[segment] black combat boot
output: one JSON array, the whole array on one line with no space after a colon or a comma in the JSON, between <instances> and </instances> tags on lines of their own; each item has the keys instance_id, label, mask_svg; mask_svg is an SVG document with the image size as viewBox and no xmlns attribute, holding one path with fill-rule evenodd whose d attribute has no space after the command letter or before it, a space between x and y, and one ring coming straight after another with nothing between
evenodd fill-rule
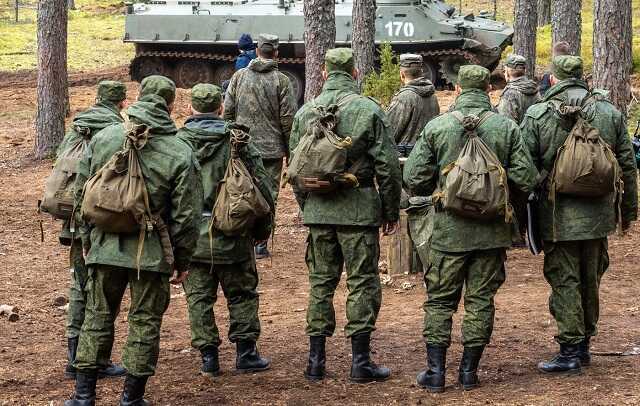
<instances>
[{"instance_id":1,"label":"black combat boot","mask_svg":"<svg viewBox=\"0 0 640 406\"><path fill-rule=\"evenodd\" d=\"M270 369L270 360L260 357L256 347L256 342L249 340L241 340L236 343L237 352L236 363L236 371L243 373L247 373L264 371Z\"/></svg>"},{"instance_id":2,"label":"black combat boot","mask_svg":"<svg viewBox=\"0 0 640 406\"><path fill-rule=\"evenodd\" d=\"M84 370L78 371L77 369L75 374L76 378L75 390L72 399L64 401L64 406L95 406L96 398L97 371Z\"/></svg>"},{"instance_id":3,"label":"black combat boot","mask_svg":"<svg viewBox=\"0 0 640 406\"><path fill-rule=\"evenodd\" d=\"M202 365L201 374L207 376L217 376L221 374L219 362L219 352L217 346L207 346L201 350L202 361Z\"/></svg>"},{"instance_id":4,"label":"black combat boot","mask_svg":"<svg viewBox=\"0 0 640 406\"><path fill-rule=\"evenodd\" d=\"M67 355L68 363L65 369L65 378L70 379L76 379L76 368L72 366L74 361L75 361L79 339L79 337L69 337L68 342Z\"/></svg>"},{"instance_id":5,"label":"black combat boot","mask_svg":"<svg viewBox=\"0 0 640 406\"><path fill-rule=\"evenodd\" d=\"M326 336L310 336L309 357L308 364L304 375L308 380L313 381L322 380L325 376L325 370L326 354L325 350Z\"/></svg>"},{"instance_id":6,"label":"black combat boot","mask_svg":"<svg viewBox=\"0 0 640 406\"><path fill-rule=\"evenodd\" d=\"M419 373L417 377L417 381L418 385L426 389L430 392L437 393L444 392L445 384L446 361L447 347L427 345L427 369Z\"/></svg>"},{"instance_id":7,"label":"black combat boot","mask_svg":"<svg viewBox=\"0 0 640 406\"><path fill-rule=\"evenodd\" d=\"M262 243L255 246L255 258L258 259L262 259L270 257L270 253L268 249L266 241Z\"/></svg>"},{"instance_id":8,"label":"black combat boot","mask_svg":"<svg viewBox=\"0 0 640 406\"><path fill-rule=\"evenodd\" d=\"M581 366L589 366L591 363L591 359L592 359L590 351L590 337L586 337L582 342L578 344L578 356L580 360Z\"/></svg>"},{"instance_id":9,"label":"black combat boot","mask_svg":"<svg viewBox=\"0 0 640 406\"><path fill-rule=\"evenodd\" d=\"M538 368L541 372L548 373L558 373L577 374L581 372L581 362L579 356L579 345L574 345L560 344L560 351L550 362L541 362L538 364Z\"/></svg>"},{"instance_id":10,"label":"black combat boot","mask_svg":"<svg viewBox=\"0 0 640 406\"><path fill-rule=\"evenodd\" d=\"M128 372L125 368L117 364L113 364L110 360L108 364L105 368L98 369L98 379L106 378L119 377L123 376Z\"/></svg>"},{"instance_id":11,"label":"black combat boot","mask_svg":"<svg viewBox=\"0 0 640 406\"><path fill-rule=\"evenodd\" d=\"M120 402L120 406L147 406L150 404L144 399L145 387L149 376L139 377L129 374L127 374L125 379L123 391Z\"/></svg>"},{"instance_id":12,"label":"black combat boot","mask_svg":"<svg viewBox=\"0 0 640 406\"><path fill-rule=\"evenodd\" d=\"M389 378L392 372L386 367L379 367L370 359L370 333L362 333L351 336L352 348L352 364L350 376L350 381L357 383L364 383L376 381L383 381Z\"/></svg>"},{"instance_id":13,"label":"black combat boot","mask_svg":"<svg viewBox=\"0 0 640 406\"><path fill-rule=\"evenodd\" d=\"M472 347L464 347L464 349L459 370L459 382L462 386L464 390L470 390L475 388L479 385L479 381L477 371L484 348L484 346L476 346Z\"/></svg>"}]
</instances>

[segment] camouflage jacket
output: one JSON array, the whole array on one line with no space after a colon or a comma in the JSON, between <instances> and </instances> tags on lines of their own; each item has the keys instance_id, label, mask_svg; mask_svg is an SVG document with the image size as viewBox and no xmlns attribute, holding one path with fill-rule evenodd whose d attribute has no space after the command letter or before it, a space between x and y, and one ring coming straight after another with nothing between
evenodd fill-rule
<instances>
[{"instance_id":1,"label":"camouflage jacket","mask_svg":"<svg viewBox=\"0 0 640 406\"><path fill-rule=\"evenodd\" d=\"M321 224L371 226L380 226L383 221L396 221L399 217L399 205L401 189L401 175L398 157L383 110L373 101L361 95L341 108L336 132L340 135L349 135L353 141L353 145L348 152L348 161L352 164L364 157L363 163L355 174L361 181L361 186L357 188L339 190L326 195L313 194L296 196L304 211L304 221L306 225ZM334 71L329 76L323 87L321 94L315 99L301 108L295 116L291 138L290 149L293 155L300 139L305 134L310 117L314 114L311 110L314 103L322 105L335 104L344 97L358 92L356 83L350 75L344 72ZM378 190L374 185L374 179L378 186Z\"/></svg>"},{"instance_id":2,"label":"camouflage jacket","mask_svg":"<svg viewBox=\"0 0 640 406\"><path fill-rule=\"evenodd\" d=\"M428 123L404 166L404 183L413 196L429 196L444 185L446 178L441 171L457 159L466 142L462 125L452 114L448 113L440 116ZM512 242L511 234L512 228L502 217L491 221L483 221L461 217L438 209L434 216L434 228L432 240L432 249L448 252L464 252L509 247ZM537 174L517 126L512 120L499 115L494 115L485 121L478 129L478 134L496 155L505 169L512 184L523 192L528 193L534 189ZM474 89L462 90L452 109L461 112L465 115L472 114L479 116L492 109L488 95L482 91Z\"/></svg>"},{"instance_id":3,"label":"camouflage jacket","mask_svg":"<svg viewBox=\"0 0 640 406\"><path fill-rule=\"evenodd\" d=\"M496 108L499 113L514 120L519 125L523 120L525 114L529 107L541 101L537 83L525 77L520 77L508 83L501 95L500 101Z\"/></svg>"},{"instance_id":4,"label":"camouflage jacket","mask_svg":"<svg viewBox=\"0 0 640 406\"><path fill-rule=\"evenodd\" d=\"M90 139L101 130L112 125L120 123L124 121L116 106L108 102L100 102L83 112L79 113L75 116L71 125L63 140L57 150L57 154L60 154L71 146L76 144L82 137L79 133L83 129L88 129L89 131L87 138ZM66 220L63 224L59 239L60 243L64 245L71 245L71 241L74 237L69 229L70 221Z\"/></svg>"},{"instance_id":5,"label":"camouflage jacket","mask_svg":"<svg viewBox=\"0 0 640 406\"><path fill-rule=\"evenodd\" d=\"M166 102L161 97L154 95L147 95L127 109L127 114L132 122L144 124L149 127L151 137L145 146L139 152L140 162L149 195L150 207L153 213L160 212L168 227L174 252L176 269L182 270L186 269L191 260L197 241L202 210L202 193L198 164L190 147L175 136L177 130L168 112ZM117 266L135 269L138 244L138 232L127 234L106 233L96 227L83 227L82 237L84 248L90 248L86 260L87 265L97 264ZM112 156L123 147L125 131L123 124L106 128L93 138L81 163L76 183L76 213L80 213L85 182L107 163ZM164 260L158 232L147 233L140 264L140 270L167 273L173 272Z\"/></svg>"},{"instance_id":6,"label":"camouflage jacket","mask_svg":"<svg viewBox=\"0 0 640 406\"><path fill-rule=\"evenodd\" d=\"M280 159L288 153L288 145L295 105L289 80L286 75L278 71L276 61L258 58L251 61L248 67L239 70L231 78L225 97L225 103L224 120L233 121L249 127L251 137L263 159Z\"/></svg>"},{"instance_id":7,"label":"camouflage jacket","mask_svg":"<svg viewBox=\"0 0 640 406\"><path fill-rule=\"evenodd\" d=\"M586 82L574 79L567 79L550 88L542 102L531 107L527 112L522 127L522 135L533 157L533 162L541 172L551 173L558 150L564 143L572 127L572 123L567 122L558 116L553 105L548 101L555 100L566 100L568 89L587 89ZM611 146L623 171L624 193L622 204L622 222L627 223L637 219L637 175L633 149L622 114L602 96L596 96L596 102L586 106L586 116L591 125L598 129L602 138ZM616 220L616 208L611 195L600 198L582 198L563 195L558 195L555 204L555 212L556 240L567 241L603 238L615 230ZM548 187L542 191L539 217L540 229L544 240L553 240L553 226L554 222L553 207L548 198Z\"/></svg>"},{"instance_id":8,"label":"camouflage jacket","mask_svg":"<svg viewBox=\"0 0 640 406\"><path fill-rule=\"evenodd\" d=\"M228 264L242 262L252 259L253 239L246 237L227 237L220 233L214 233L212 243L212 252L209 237L209 226L211 218L211 213L217 197L218 185L224 177L231 153L230 142L230 134L228 126L223 120L212 114L202 114L188 118L183 128L179 130L177 136L192 148L201 167L200 175L204 194L203 207L203 214L200 218L199 238L192 262L222 264ZM273 207L273 198L270 194L269 184L270 179L265 171L259 154L254 145L250 144L242 151L241 157L254 176L260 190ZM259 240L268 239L271 229L271 221L267 220L257 225L254 231L254 239Z\"/></svg>"},{"instance_id":9,"label":"camouflage jacket","mask_svg":"<svg viewBox=\"0 0 640 406\"><path fill-rule=\"evenodd\" d=\"M423 77L410 82L399 90L394 96L391 101L387 114L388 121L393 129L393 138L397 144L415 144L420 133L429 121L440 114L440 109L438 101L435 95L435 88L431 82Z\"/></svg>"}]
</instances>

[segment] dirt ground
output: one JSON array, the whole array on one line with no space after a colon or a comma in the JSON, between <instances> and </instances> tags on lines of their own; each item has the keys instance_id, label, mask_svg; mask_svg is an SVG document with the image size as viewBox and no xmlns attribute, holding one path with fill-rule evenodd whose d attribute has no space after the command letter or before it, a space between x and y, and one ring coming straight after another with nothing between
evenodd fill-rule
<instances>
[{"instance_id":1,"label":"dirt ground","mask_svg":"<svg viewBox=\"0 0 640 406\"><path fill-rule=\"evenodd\" d=\"M542 275L542 257L533 257L524 250L510 250L507 266L508 279L496 298L497 312L494 335L480 368L481 388L465 393L454 383L461 351L459 313L455 319L453 344L449 353L448 385L444 394L432 395L415 386L415 376L424 366L425 352L421 337L424 291L420 277L402 277L383 290L383 305L372 345L375 360L393 369L393 378L383 383L356 385L349 383L350 346L339 327L344 326L345 285L342 281L335 298L339 329L335 337L328 341L328 380L310 385L301 375L306 361L307 340L304 331L307 296L307 273L303 260L306 229L296 223L297 207L288 189L280 200L273 261L259 260L262 334L259 344L262 354L272 359L272 370L259 375L233 375L234 349L227 341L221 347L222 376L212 380L199 376L199 353L190 347L186 302L181 288L172 288L172 300L162 326L161 353L156 376L149 381L147 398L157 405L239 404L256 405L356 404L531 405L640 405L640 356L597 356L581 376L566 378L543 376L535 370L536 363L551 356L557 348L553 340L556 327L547 310L548 287ZM0 78L0 281L0 303L19 306L20 320L12 323L0 316L0 405L60 405L73 391L73 382L62 378L65 364L64 312L52 304L56 296L66 296L69 274L66 249L56 243L59 224L36 213L36 205L52 162L35 162L29 157L33 143L35 108L35 89L30 76ZM594 341L595 352L624 352L640 345L640 287L638 277L640 227L634 226L628 239L611 238L611 268L603 280L600 334ZM90 105L94 97L93 80L78 79L70 93L74 113ZM119 379L99 381L98 404L116 404L123 382ZM117 321L113 360L119 361L126 335L128 298ZM228 319L221 293L216 309L221 332L227 329ZM187 93L181 90L176 117L180 122L186 115ZM454 95L444 92L438 95L445 107ZM404 290L399 287L404 280L414 287ZM41 242L40 220L43 226L45 242ZM132 100L136 85L129 82Z\"/></svg>"}]
</instances>

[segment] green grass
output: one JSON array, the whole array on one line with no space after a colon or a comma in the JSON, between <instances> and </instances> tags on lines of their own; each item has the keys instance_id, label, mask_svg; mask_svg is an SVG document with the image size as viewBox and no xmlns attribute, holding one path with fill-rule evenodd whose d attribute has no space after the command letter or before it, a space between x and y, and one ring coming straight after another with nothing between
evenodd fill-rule
<instances>
[{"instance_id":1,"label":"green grass","mask_svg":"<svg viewBox=\"0 0 640 406\"><path fill-rule=\"evenodd\" d=\"M127 64L133 56L134 52L133 46L122 42L122 38L124 34L124 16L122 12L122 3L112 0L76 0L77 10L69 11L68 40L68 65L70 71L102 69ZM0 13L0 71L14 71L35 68L37 64L36 55L37 48L36 39L36 13L34 9L20 9L20 23L15 23L10 18L11 12Z\"/></svg>"}]
</instances>

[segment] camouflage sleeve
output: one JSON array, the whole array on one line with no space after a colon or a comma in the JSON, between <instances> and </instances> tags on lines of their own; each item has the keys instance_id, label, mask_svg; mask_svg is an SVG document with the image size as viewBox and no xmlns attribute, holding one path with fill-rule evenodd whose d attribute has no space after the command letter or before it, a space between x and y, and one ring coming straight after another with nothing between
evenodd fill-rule
<instances>
[{"instance_id":1,"label":"camouflage sleeve","mask_svg":"<svg viewBox=\"0 0 640 406\"><path fill-rule=\"evenodd\" d=\"M535 189L538 172L533 163L530 152L522 138L519 127L513 122L508 122L511 142L511 148L509 154L509 163L507 169L508 179L522 192L528 195Z\"/></svg>"},{"instance_id":2,"label":"camouflage sleeve","mask_svg":"<svg viewBox=\"0 0 640 406\"><path fill-rule=\"evenodd\" d=\"M74 130L73 125L67 132L64 137L62 141L56 150L56 156L58 156L67 149L71 142L77 135L76 131Z\"/></svg>"},{"instance_id":3,"label":"camouflage sleeve","mask_svg":"<svg viewBox=\"0 0 640 406\"><path fill-rule=\"evenodd\" d=\"M186 270L196 247L199 234L199 227L202 214L203 194L202 183L200 179L199 166L192 151L185 147L185 151L188 151L188 158L178 170L174 180L170 198L171 202L171 209L169 213L169 232L173 246L175 261L174 267L180 271Z\"/></svg>"},{"instance_id":4,"label":"camouflage sleeve","mask_svg":"<svg viewBox=\"0 0 640 406\"><path fill-rule=\"evenodd\" d=\"M534 118L527 114L524 119L520 127L520 138L528 150L533 163L538 170L542 172L542 157L540 151L540 143L538 135L536 120Z\"/></svg>"},{"instance_id":5,"label":"camouflage sleeve","mask_svg":"<svg viewBox=\"0 0 640 406\"><path fill-rule=\"evenodd\" d=\"M291 160L293 156L293 152L299 143L300 139L302 135L301 133L302 129L300 123L301 119L300 118L303 113L304 108L303 106L296 114L293 121L291 134L289 140L289 159ZM304 208L304 204L306 199L306 194L300 193L294 189L295 198L301 210L305 209Z\"/></svg>"},{"instance_id":6,"label":"camouflage sleeve","mask_svg":"<svg viewBox=\"0 0 640 406\"><path fill-rule=\"evenodd\" d=\"M284 145L288 145L295 111L295 102L291 90L289 79L284 74L280 74L279 97L280 124L283 137Z\"/></svg>"},{"instance_id":7,"label":"camouflage sleeve","mask_svg":"<svg viewBox=\"0 0 640 406\"><path fill-rule=\"evenodd\" d=\"M91 163L93 154L93 150L95 146L95 142L93 139L84 151L83 157L78 165L78 170L74 186L74 204L73 219L75 222L75 229L74 231L82 241L83 248L87 251L90 247L90 227L82 222L81 211L82 203L84 195L84 185L91 176Z\"/></svg>"},{"instance_id":8,"label":"camouflage sleeve","mask_svg":"<svg viewBox=\"0 0 640 406\"><path fill-rule=\"evenodd\" d=\"M370 156L374 157L375 171L375 176L382 203L382 216L384 222L394 222L399 220L399 209L402 185L402 177L397 150L391 137L391 131L385 119L382 110L379 116L375 114L373 124L374 137L373 144L369 151Z\"/></svg>"},{"instance_id":9,"label":"camouflage sleeve","mask_svg":"<svg viewBox=\"0 0 640 406\"><path fill-rule=\"evenodd\" d=\"M224 111L223 116L224 120L233 122L236 118L236 90L239 75L237 71L232 77L226 91L224 98Z\"/></svg>"},{"instance_id":10,"label":"camouflage sleeve","mask_svg":"<svg viewBox=\"0 0 640 406\"><path fill-rule=\"evenodd\" d=\"M252 233L255 240L259 241L268 239L271 233L273 225L273 220L275 216L275 198L272 194L273 187L272 185L272 179L268 174L265 169L261 158L259 152L253 144L249 144L245 152L245 160L249 163L251 172L258 188L268 203L271 208L271 215L257 220Z\"/></svg>"},{"instance_id":11,"label":"camouflage sleeve","mask_svg":"<svg viewBox=\"0 0 640 406\"><path fill-rule=\"evenodd\" d=\"M520 106L517 99L518 95L517 92L507 90L503 93L501 97L498 105L496 109L498 113L513 120L517 123L520 121L519 117L521 117Z\"/></svg>"},{"instance_id":12,"label":"camouflage sleeve","mask_svg":"<svg viewBox=\"0 0 640 406\"><path fill-rule=\"evenodd\" d=\"M638 203L638 193L637 170L635 159L635 155L626 125L625 120L621 118L618 124L618 137L615 152L617 160L622 170L624 186L624 192L621 204L622 217L621 221L623 226L627 226L633 221L637 221Z\"/></svg>"},{"instance_id":13,"label":"camouflage sleeve","mask_svg":"<svg viewBox=\"0 0 640 406\"><path fill-rule=\"evenodd\" d=\"M412 112L412 108L404 99L401 94L397 94L391 102L387 112L387 117L391 127L391 135L396 144L402 143L402 137L411 120Z\"/></svg>"},{"instance_id":14,"label":"camouflage sleeve","mask_svg":"<svg viewBox=\"0 0 640 406\"><path fill-rule=\"evenodd\" d=\"M403 181L405 186L410 192L412 196L431 196L437 187L439 169L432 143L433 137L431 124L427 124L420 135L404 166L403 175Z\"/></svg>"}]
</instances>

